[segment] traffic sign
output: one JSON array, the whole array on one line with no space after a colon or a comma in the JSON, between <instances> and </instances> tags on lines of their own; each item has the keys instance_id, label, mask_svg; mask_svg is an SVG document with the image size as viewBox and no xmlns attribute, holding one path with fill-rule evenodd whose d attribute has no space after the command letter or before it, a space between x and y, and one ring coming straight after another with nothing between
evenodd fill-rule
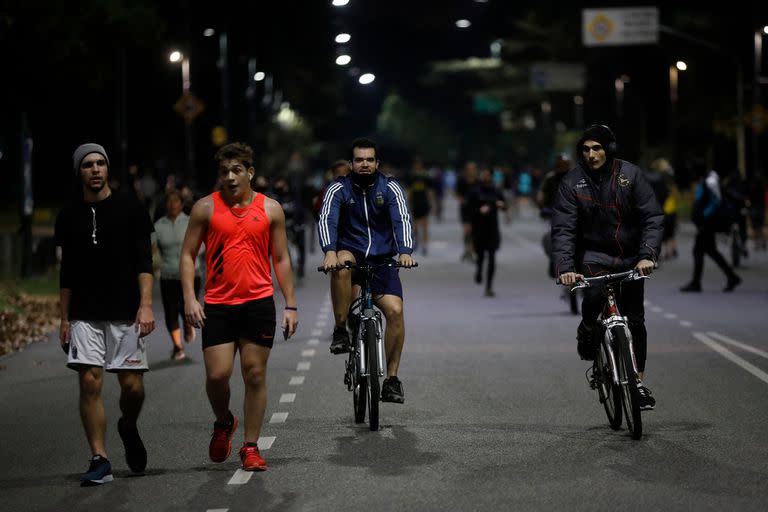
<instances>
[{"instance_id":1,"label":"traffic sign","mask_svg":"<svg viewBox=\"0 0 768 512\"><path fill-rule=\"evenodd\" d=\"M185 92L174 105L174 110L183 117L186 122L191 122L203 112L205 108L205 106L203 102L190 92Z\"/></svg>"}]
</instances>

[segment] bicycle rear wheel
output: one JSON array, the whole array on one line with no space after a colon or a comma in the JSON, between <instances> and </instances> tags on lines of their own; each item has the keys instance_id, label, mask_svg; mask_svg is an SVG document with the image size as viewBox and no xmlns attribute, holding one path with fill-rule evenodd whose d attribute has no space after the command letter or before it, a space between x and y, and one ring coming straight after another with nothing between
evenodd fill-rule
<instances>
[{"instance_id":1,"label":"bicycle rear wheel","mask_svg":"<svg viewBox=\"0 0 768 512\"><path fill-rule=\"evenodd\" d=\"M367 384L367 393L369 412L369 426L371 431L375 431L379 429L379 414L380 392L379 372L378 359L376 350L377 334L377 322L373 319L369 319L365 321L365 339L368 375Z\"/></svg>"},{"instance_id":2,"label":"bicycle rear wheel","mask_svg":"<svg viewBox=\"0 0 768 512\"><path fill-rule=\"evenodd\" d=\"M600 401L603 405L611 428L616 431L621 427L622 421L622 410L621 391L619 387L613 383L613 374L609 356L605 340L602 340L596 353L595 366L595 377Z\"/></svg>"},{"instance_id":3,"label":"bicycle rear wheel","mask_svg":"<svg viewBox=\"0 0 768 512\"><path fill-rule=\"evenodd\" d=\"M626 419L627 427L633 439L637 440L641 438L642 434L642 423L641 412L639 404L639 393L637 387L637 379L632 362L632 357L629 348L629 342L623 327L615 327L611 329L614 342L614 352L615 352L619 369L619 376L623 409Z\"/></svg>"},{"instance_id":4,"label":"bicycle rear wheel","mask_svg":"<svg viewBox=\"0 0 768 512\"><path fill-rule=\"evenodd\" d=\"M367 390L368 384L366 379L360 376L358 363L357 362L358 355L356 349L349 355L349 370L352 380L353 401L354 415L355 423L359 424L365 421L366 406L367 398Z\"/></svg>"}]
</instances>

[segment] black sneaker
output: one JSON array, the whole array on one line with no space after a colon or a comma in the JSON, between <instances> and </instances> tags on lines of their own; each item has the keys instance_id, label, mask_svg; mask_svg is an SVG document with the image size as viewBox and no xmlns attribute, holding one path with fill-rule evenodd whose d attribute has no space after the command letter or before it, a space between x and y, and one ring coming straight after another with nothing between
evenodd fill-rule
<instances>
[{"instance_id":1,"label":"black sneaker","mask_svg":"<svg viewBox=\"0 0 768 512\"><path fill-rule=\"evenodd\" d=\"M402 382L395 376L385 378L382 384L381 397L381 401L401 404L404 403L404 396Z\"/></svg>"},{"instance_id":2,"label":"black sneaker","mask_svg":"<svg viewBox=\"0 0 768 512\"><path fill-rule=\"evenodd\" d=\"M81 475L81 486L83 487L100 485L112 481L113 479L110 462L105 458L100 455L96 455L91 459L88 471Z\"/></svg>"},{"instance_id":3,"label":"black sneaker","mask_svg":"<svg viewBox=\"0 0 768 512\"><path fill-rule=\"evenodd\" d=\"M141 473L145 470L147 461L147 452L136 427L127 427L124 423L122 416L118 421L117 427L124 446L126 461L132 472L137 473Z\"/></svg>"},{"instance_id":4,"label":"black sneaker","mask_svg":"<svg viewBox=\"0 0 768 512\"><path fill-rule=\"evenodd\" d=\"M341 354L350 352L350 344L349 335L345 326L335 326L330 347L330 352L333 354Z\"/></svg>"},{"instance_id":5,"label":"black sneaker","mask_svg":"<svg viewBox=\"0 0 768 512\"><path fill-rule=\"evenodd\" d=\"M692 282L680 288L681 293L682 292L700 292L702 291L701 284L696 282Z\"/></svg>"},{"instance_id":6,"label":"black sneaker","mask_svg":"<svg viewBox=\"0 0 768 512\"><path fill-rule=\"evenodd\" d=\"M741 284L742 280L739 276L734 274L733 276L728 279L727 284L723 291L725 292L729 292L733 291L735 287Z\"/></svg>"},{"instance_id":7,"label":"black sneaker","mask_svg":"<svg viewBox=\"0 0 768 512\"><path fill-rule=\"evenodd\" d=\"M656 404L656 400L650 395L652 394L650 390L639 382L638 381L637 387L639 394L639 405L641 410L653 410Z\"/></svg>"},{"instance_id":8,"label":"black sneaker","mask_svg":"<svg viewBox=\"0 0 768 512\"><path fill-rule=\"evenodd\" d=\"M595 341L596 333L598 329L587 327L582 321L577 328L577 352L582 360L590 361L594 360L597 345Z\"/></svg>"}]
</instances>

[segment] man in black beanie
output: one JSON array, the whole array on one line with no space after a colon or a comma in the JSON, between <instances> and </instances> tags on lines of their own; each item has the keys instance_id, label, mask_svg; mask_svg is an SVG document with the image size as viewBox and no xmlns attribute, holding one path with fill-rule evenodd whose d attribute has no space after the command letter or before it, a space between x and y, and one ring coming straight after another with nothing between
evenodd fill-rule
<instances>
[{"instance_id":1,"label":"man in black beanie","mask_svg":"<svg viewBox=\"0 0 768 512\"><path fill-rule=\"evenodd\" d=\"M113 480L112 473L105 446L106 418L101 394L104 371L116 373L121 388L120 407L122 415L116 425L124 445L127 464L134 473L144 472L147 455L136 424L144 399L143 373L148 370L146 352L143 338L155 328L152 301L153 272L150 236L153 226L148 214L133 196L113 193L108 184L109 159L104 147L90 143L79 146L73 154L73 168L82 188L82 196L61 211L56 219L55 234L56 245L61 247L60 290L61 321L59 334L62 347L69 358L66 365L79 373L79 405L81 418L92 454L89 469L81 477L81 486L99 485Z\"/></svg>"},{"instance_id":2,"label":"man in black beanie","mask_svg":"<svg viewBox=\"0 0 768 512\"><path fill-rule=\"evenodd\" d=\"M552 229L553 259L561 284L569 286L584 278L609 273L625 271L633 268L647 276L653 271L661 244L663 229L663 213L642 170L632 163L616 158L617 146L613 132L606 125L592 125L581 136L576 145L577 164L562 180L553 206ZM647 351L647 335L644 323L644 280L636 280L616 287L620 310L628 318L637 365L641 410L653 409L656 403L649 389L642 384ZM582 319L577 331L577 350L582 359L593 360L597 342L602 336L601 328L596 321L603 307L604 299L599 287L584 288Z\"/></svg>"}]
</instances>

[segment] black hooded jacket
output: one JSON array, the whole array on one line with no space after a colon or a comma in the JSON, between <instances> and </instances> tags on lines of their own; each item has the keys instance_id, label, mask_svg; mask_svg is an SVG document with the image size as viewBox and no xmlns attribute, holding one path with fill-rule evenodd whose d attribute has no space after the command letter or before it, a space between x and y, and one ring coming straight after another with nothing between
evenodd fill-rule
<instances>
[{"instance_id":1,"label":"black hooded jacket","mask_svg":"<svg viewBox=\"0 0 768 512\"><path fill-rule=\"evenodd\" d=\"M643 258L656 262L661 244L663 231L663 213L641 169L632 163L609 156L603 167L591 172L583 159L579 159L577 165L563 177L556 196L551 224L552 229L553 259L557 275L567 272L576 272L591 276L604 272L623 271L631 268ZM581 139L576 154L581 156Z\"/></svg>"}]
</instances>

